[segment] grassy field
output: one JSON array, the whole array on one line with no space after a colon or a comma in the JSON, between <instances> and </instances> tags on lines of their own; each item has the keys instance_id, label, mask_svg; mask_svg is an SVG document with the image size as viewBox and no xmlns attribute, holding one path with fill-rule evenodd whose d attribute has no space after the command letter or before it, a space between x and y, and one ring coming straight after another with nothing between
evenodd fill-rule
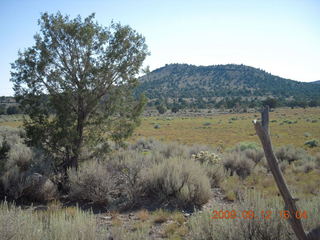
<instances>
[{"instance_id":1,"label":"grassy field","mask_svg":"<svg viewBox=\"0 0 320 240\"><path fill-rule=\"evenodd\" d=\"M136 131L132 139L137 139L143 137L153 137L165 141L175 141L186 144L192 144L196 143L210 145L224 149L231 147L240 142L247 141L260 143L253 127L252 120L260 117L260 113L242 113L240 114L222 114L209 117L151 117L143 118L141 125ZM297 147L301 147L312 153L320 152L320 146L311 148L304 145L306 141L314 139L320 139L320 108L296 109L287 109L277 109L270 114L270 128L273 144L276 146L291 144Z\"/></svg>"},{"instance_id":2,"label":"grassy field","mask_svg":"<svg viewBox=\"0 0 320 240\"><path fill-rule=\"evenodd\" d=\"M259 139L256 135L253 127L252 120L260 117L259 113L239 113L235 114L219 114L208 117L166 117L162 116L156 117L143 117L140 127L138 127L130 141L133 141L142 137L152 137L164 141L176 141L185 144L204 144L218 147L223 150L232 147L240 142L246 141L259 143ZM270 115L270 128L273 144L276 146L291 144L297 147L301 147L312 153L320 152L320 146L311 148L303 144L307 141L317 139L320 143L320 108L295 109L285 108L275 110ZM14 115L12 116L0 116L0 126L3 125L17 127L22 125L22 115Z\"/></svg>"}]
</instances>

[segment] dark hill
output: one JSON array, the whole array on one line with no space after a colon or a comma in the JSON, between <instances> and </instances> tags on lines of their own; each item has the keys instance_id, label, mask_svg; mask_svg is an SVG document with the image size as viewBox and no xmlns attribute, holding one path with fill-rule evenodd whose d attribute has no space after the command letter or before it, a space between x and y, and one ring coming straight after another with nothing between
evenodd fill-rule
<instances>
[{"instance_id":1,"label":"dark hill","mask_svg":"<svg viewBox=\"0 0 320 240\"><path fill-rule=\"evenodd\" d=\"M243 65L227 64L229 65L197 66L185 64L170 64L155 70L140 78L141 83L136 90L138 94L144 92L150 99L163 98L188 98L211 97L255 97L270 96L278 98L287 98L291 97L307 99L319 98L320 94L320 84L318 85L300 82L282 78L271 74L259 69Z\"/></svg>"}]
</instances>

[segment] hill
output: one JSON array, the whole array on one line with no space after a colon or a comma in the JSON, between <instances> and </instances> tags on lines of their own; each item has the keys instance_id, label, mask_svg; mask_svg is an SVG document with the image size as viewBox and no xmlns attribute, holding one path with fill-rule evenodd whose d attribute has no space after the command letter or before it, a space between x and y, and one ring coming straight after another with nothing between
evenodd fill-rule
<instances>
[{"instance_id":1,"label":"hill","mask_svg":"<svg viewBox=\"0 0 320 240\"><path fill-rule=\"evenodd\" d=\"M227 64L229 65L198 66L183 64L170 64L155 70L140 78L141 83L136 90L138 94L144 92L150 99L161 98L188 98L211 97L254 97L269 96L285 98L296 97L307 99L315 98L320 96L320 84L318 88L312 84L295 81L278 77L259 69L243 65Z\"/></svg>"},{"instance_id":2,"label":"hill","mask_svg":"<svg viewBox=\"0 0 320 240\"><path fill-rule=\"evenodd\" d=\"M313 84L320 84L320 80L315 81L311 82Z\"/></svg>"}]
</instances>

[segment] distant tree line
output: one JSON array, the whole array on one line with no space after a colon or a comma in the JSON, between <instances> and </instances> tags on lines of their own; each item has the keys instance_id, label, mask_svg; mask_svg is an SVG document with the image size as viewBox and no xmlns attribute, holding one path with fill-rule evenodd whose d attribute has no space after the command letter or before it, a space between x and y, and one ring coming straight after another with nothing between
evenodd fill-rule
<instances>
[{"instance_id":1,"label":"distant tree line","mask_svg":"<svg viewBox=\"0 0 320 240\"><path fill-rule=\"evenodd\" d=\"M289 107L293 108L300 107L304 108L311 107L316 107L320 106L320 99L315 99L309 100L301 98L295 98L291 100L287 100L283 98L272 98L270 97L264 100L259 100L258 98L254 98L250 100L246 99L242 99L239 97L227 97L220 100L207 100L204 98L200 97L188 102L185 98L180 98L173 100L169 101L168 98L162 98L154 100L150 100L147 105L149 107L155 107L160 114L163 114L168 111L175 113L182 109L208 109L212 108L219 109L238 109L243 110L251 108L259 108L263 106L268 105L272 108L283 107ZM8 104L2 103L0 106L0 115L4 115L23 114L23 112L19 106L17 105L8 106ZM54 114L54 109L48 109L48 113ZM47 96L43 96L43 102L48 101Z\"/></svg>"},{"instance_id":2,"label":"distant tree line","mask_svg":"<svg viewBox=\"0 0 320 240\"><path fill-rule=\"evenodd\" d=\"M7 115L20 114L22 113L21 109L17 106L13 105L15 106L6 106L6 104L0 104L0 115Z\"/></svg>"},{"instance_id":3,"label":"distant tree line","mask_svg":"<svg viewBox=\"0 0 320 240\"><path fill-rule=\"evenodd\" d=\"M148 106L151 107L155 107L161 115L167 111L170 111L175 113L182 109L208 109L212 108L219 109L233 109L244 110L251 108L259 108L263 106L267 105L271 108L284 107L292 107L290 108L300 107L304 108L309 107L315 107L320 106L320 99L307 100L299 98L288 100L281 98L273 98L269 97L264 100L254 98L250 100L246 99L242 99L239 97L227 97L220 100L207 100L201 97L195 99L192 101L187 101L183 98L180 98L169 101L168 98L162 99L157 99L154 101L149 101Z\"/></svg>"}]
</instances>

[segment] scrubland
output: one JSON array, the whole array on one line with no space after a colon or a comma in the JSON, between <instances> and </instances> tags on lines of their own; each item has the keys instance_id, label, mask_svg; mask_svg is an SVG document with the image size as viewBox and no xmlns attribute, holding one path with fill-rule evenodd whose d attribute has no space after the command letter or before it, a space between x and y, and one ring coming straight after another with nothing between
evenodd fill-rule
<instances>
[{"instance_id":1,"label":"scrubland","mask_svg":"<svg viewBox=\"0 0 320 240\"><path fill-rule=\"evenodd\" d=\"M2 121L0 129L0 194L3 200L0 206L0 239L195 239L263 239L296 239L287 221L278 214L284 207L257 138L254 133L251 120L260 116L252 113L219 115L210 117L178 118L151 117L143 120L132 139L121 147L111 143L112 150L110 154L81 162L78 171L69 169L67 185L62 191L59 187L61 177L51 168L53 159L37 149L28 147L24 142L24 130L16 128L21 121ZM302 221L307 231L319 225L320 205L320 148L317 144L320 134L320 108L308 109L282 109L272 112L270 119L271 135L279 165L293 195L300 199L297 203L300 211L306 211ZM212 219L214 211L235 211L240 214L244 211L253 211L258 218L236 219L224 218ZM262 218L261 211L270 211L270 218Z\"/></svg>"},{"instance_id":2,"label":"scrubland","mask_svg":"<svg viewBox=\"0 0 320 240\"><path fill-rule=\"evenodd\" d=\"M142 120L142 124L135 132L134 139L138 139L142 137L153 137L165 141L177 141L181 143L191 145L194 143L209 145L222 148L224 150L234 146L240 142L246 141L260 143L256 135L251 121L260 117L260 113L239 113L217 114L212 113L212 116L200 117L171 117L161 116L153 117L147 117ZM320 151L320 108L299 108L295 109L285 108L277 109L270 113L270 128L272 141L275 146L281 146L290 144L296 147L305 148L308 152L315 153ZM318 142L317 146L309 147L304 143L314 140Z\"/></svg>"}]
</instances>

